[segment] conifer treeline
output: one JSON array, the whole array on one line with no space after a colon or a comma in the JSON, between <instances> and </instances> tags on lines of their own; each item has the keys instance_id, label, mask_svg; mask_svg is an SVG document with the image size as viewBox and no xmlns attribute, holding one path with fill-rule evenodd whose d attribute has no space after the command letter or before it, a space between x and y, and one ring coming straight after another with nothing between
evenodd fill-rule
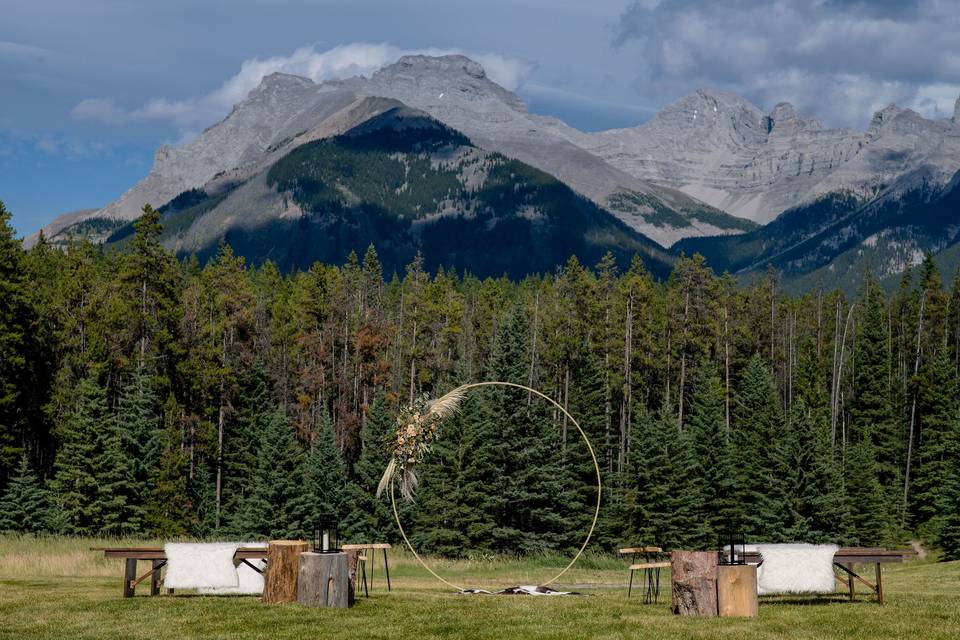
<instances>
[{"instance_id":1,"label":"conifer treeline","mask_svg":"<svg viewBox=\"0 0 960 640\"><path fill-rule=\"evenodd\" d=\"M270 262L253 269L224 245L211 263L179 262L159 245L160 215L147 208L123 253L79 242L59 251L42 239L29 253L20 249L0 204L0 529L115 535L304 536L321 510L337 512L350 540L398 539L388 501L374 498L397 408L423 393L436 396L463 382L496 379L531 385L555 399L581 421L599 457L605 489L596 543L606 548L625 543L711 548L718 532L735 523L753 540L828 541L866 545L899 543L914 535L943 546L951 558L960 555L960 424L957 382L960 363L960 282L946 293L931 257L906 274L891 297L870 280L853 301L839 292L813 291L799 298L780 292L775 274L745 288L714 274L699 256L679 259L667 282L654 281L639 260L620 266L610 256L590 268L573 258L554 274L515 281L425 272L419 257L401 274L383 274L374 249L342 266L315 264L309 271L283 275ZM446 424L440 441L423 469L417 504L401 508L417 545L438 553L564 551L577 546L592 516L594 471L577 431L545 403L521 391L495 388L471 394L462 415Z\"/></svg>"}]
</instances>

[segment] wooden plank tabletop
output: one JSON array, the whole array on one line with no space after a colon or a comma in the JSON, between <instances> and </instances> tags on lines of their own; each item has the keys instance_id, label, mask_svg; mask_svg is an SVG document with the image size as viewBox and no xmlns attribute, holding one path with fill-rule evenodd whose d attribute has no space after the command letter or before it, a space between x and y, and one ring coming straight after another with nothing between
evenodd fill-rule
<instances>
[{"instance_id":1,"label":"wooden plank tabletop","mask_svg":"<svg viewBox=\"0 0 960 640\"><path fill-rule=\"evenodd\" d=\"M103 551L106 558L131 558L141 560L162 560L167 559L163 547L91 547L90 551ZM257 559L266 558L267 554L267 547L239 547L235 553L234 558L238 560L249 559Z\"/></svg>"},{"instance_id":2,"label":"wooden plank tabletop","mask_svg":"<svg viewBox=\"0 0 960 640\"><path fill-rule=\"evenodd\" d=\"M843 564L858 564L903 562L916 556L916 552L911 549L886 549L874 547L845 547L839 549L834 556L834 561ZM756 551L748 551L743 554L747 560L759 561L760 553Z\"/></svg>"},{"instance_id":3,"label":"wooden plank tabletop","mask_svg":"<svg viewBox=\"0 0 960 640\"><path fill-rule=\"evenodd\" d=\"M642 547L634 547L622 548L618 550L619 555L624 555L636 553L658 553L662 552L662 548L653 546L646 546Z\"/></svg>"},{"instance_id":4,"label":"wooden plank tabletop","mask_svg":"<svg viewBox=\"0 0 960 640\"><path fill-rule=\"evenodd\" d=\"M376 550L387 549L391 549L392 545L388 543L367 543L365 544L345 544L341 545L341 549L345 551L352 550L357 550L372 549Z\"/></svg>"}]
</instances>

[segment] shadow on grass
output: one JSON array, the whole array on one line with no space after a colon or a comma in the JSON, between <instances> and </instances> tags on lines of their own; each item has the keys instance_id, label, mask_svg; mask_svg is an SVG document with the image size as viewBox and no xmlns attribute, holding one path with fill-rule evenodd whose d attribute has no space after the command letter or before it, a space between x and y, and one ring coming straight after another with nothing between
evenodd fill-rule
<instances>
[{"instance_id":1,"label":"shadow on grass","mask_svg":"<svg viewBox=\"0 0 960 640\"><path fill-rule=\"evenodd\" d=\"M760 605L773 605L802 606L836 604L866 604L877 605L876 601L865 598L859 598L852 601L845 595L838 594L834 595L808 595L780 596L760 597Z\"/></svg>"}]
</instances>

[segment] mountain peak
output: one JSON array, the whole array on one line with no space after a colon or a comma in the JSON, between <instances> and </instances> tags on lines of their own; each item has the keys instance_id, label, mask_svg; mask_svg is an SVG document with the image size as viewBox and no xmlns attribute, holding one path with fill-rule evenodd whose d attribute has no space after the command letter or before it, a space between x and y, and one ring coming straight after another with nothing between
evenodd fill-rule
<instances>
[{"instance_id":1,"label":"mountain peak","mask_svg":"<svg viewBox=\"0 0 960 640\"><path fill-rule=\"evenodd\" d=\"M759 112L757 107L736 93L713 88L700 88L688 98L696 97L697 99L706 101L718 107L724 107L728 110L740 109L744 109L751 112Z\"/></svg>"},{"instance_id":2,"label":"mountain peak","mask_svg":"<svg viewBox=\"0 0 960 640\"><path fill-rule=\"evenodd\" d=\"M817 119L803 117L792 104L788 102L780 102L774 108L766 119L768 132L772 134L795 133L801 130L810 131L822 130L823 126Z\"/></svg>"},{"instance_id":3,"label":"mountain peak","mask_svg":"<svg viewBox=\"0 0 960 640\"><path fill-rule=\"evenodd\" d=\"M959 95L956 101L952 121L957 124L960 124L960 97Z\"/></svg>"},{"instance_id":4,"label":"mountain peak","mask_svg":"<svg viewBox=\"0 0 960 640\"><path fill-rule=\"evenodd\" d=\"M884 108L874 113L867 131L868 137L873 137L880 132L882 128L894 119L898 115L905 111L892 102Z\"/></svg>"},{"instance_id":5,"label":"mountain peak","mask_svg":"<svg viewBox=\"0 0 960 640\"><path fill-rule=\"evenodd\" d=\"M448 74L463 74L479 80L486 79L486 74L482 66L475 61L465 56L457 54L439 56L417 55L404 55L395 63L384 67L373 74L375 78L393 75L398 73L431 74L441 73Z\"/></svg>"},{"instance_id":6,"label":"mountain peak","mask_svg":"<svg viewBox=\"0 0 960 640\"><path fill-rule=\"evenodd\" d=\"M361 92L393 97L413 106L421 108L437 116L431 109L463 112L464 104L499 103L507 105L512 111L526 113L526 106L519 97L489 78L480 64L464 55L429 56L425 55L407 55L375 72L370 79L359 88ZM465 124L455 120L450 123L461 127Z\"/></svg>"},{"instance_id":7,"label":"mountain peak","mask_svg":"<svg viewBox=\"0 0 960 640\"><path fill-rule=\"evenodd\" d=\"M299 88L312 87L315 83L310 79L305 77L279 72L273 72L264 76L255 91L278 90L283 90L293 88Z\"/></svg>"}]
</instances>

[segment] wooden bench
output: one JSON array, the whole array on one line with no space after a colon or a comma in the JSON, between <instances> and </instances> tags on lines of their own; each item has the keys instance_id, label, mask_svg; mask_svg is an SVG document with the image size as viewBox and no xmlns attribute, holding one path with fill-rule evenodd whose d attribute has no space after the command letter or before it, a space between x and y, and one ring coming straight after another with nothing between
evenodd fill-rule
<instances>
[{"instance_id":1,"label":"wooden bench","mask_svg":"<svg viewBox=\"0 0 960 640\"><path fill-rule=\"evenodd\" d=\"M912 550L891 550L875 547L845 547L838 550L834 556L834 567L840 570L845 574L845 578L838 575L837 580L849 589L849 596L851 601L855 600L855 582L858 581L869 588L876 597L879 604L884 604L884 598L881 565L885 563L901 563L916 556L916 552ZM872 584L854 571L854 565L858 564L865 565L873 564L875 572L875 583ZM744 557L747 563L758 564L763 560L758 552L754 551L744 552Z\"/></svg>"},{"instance_id":2,"label":"wooden bench","mask_svg":"<svg viewBox=\"0 0 960 640\"><path fill-rule=\"evenodd\" d=\"M645 589L644 594L644 603L657 602L660 588L660 569L670 568L670 562L664 559L670 554L665 554L660 547L644 546L646 547L631 547L619 549L618 553L622 556L631 555L630 574L630 579L628 587L628 598L632 592L632 585L635 571L643 571ZM636 562L638 555L643 560L639 563Z\"/></svg>"},{"instance_id":3,"label":"wooden bench","mask_svg":"<svg viewBox=\"0 0 960 640\"><path fill-rule=\"evenodd\" d=\"M135 587L149 577L151 579L150 596L158 595L160 591L161 572L167 561L163 547L92 547L90 551L103 551L105 558L117 558L125 560L123 584L123 597L127 598L135 596ZM267 548L239 547L233 556L235 565L245 564L259 573L264 573L251 560L267 560ZM138 577L137 573L138 561L147 561L151 563L151 570ZM169 589L169 594L174 591Z\"/></svg>"},{"instance_id":4,"label":"wooden bench","mask_svg":"<svg viewBox=\"0 0 960 640\"><path fill-rule=\"evenodd\" d=\"M364 552L369 550L370 554L370 561L371 565L369 587L372 591L374 574L373 567L373 561L376 555L376 551L382 551L384 568L386 576L388 591L392 590L391 585L387 552L393 546L388 543L367 543L365 544L345 544L341 545L341 549L345 552L358 552L357 561L362 571L362 575L365 591L369 596L367 589L366 565L367 557Z\"/></svg>"}]
</instances>

